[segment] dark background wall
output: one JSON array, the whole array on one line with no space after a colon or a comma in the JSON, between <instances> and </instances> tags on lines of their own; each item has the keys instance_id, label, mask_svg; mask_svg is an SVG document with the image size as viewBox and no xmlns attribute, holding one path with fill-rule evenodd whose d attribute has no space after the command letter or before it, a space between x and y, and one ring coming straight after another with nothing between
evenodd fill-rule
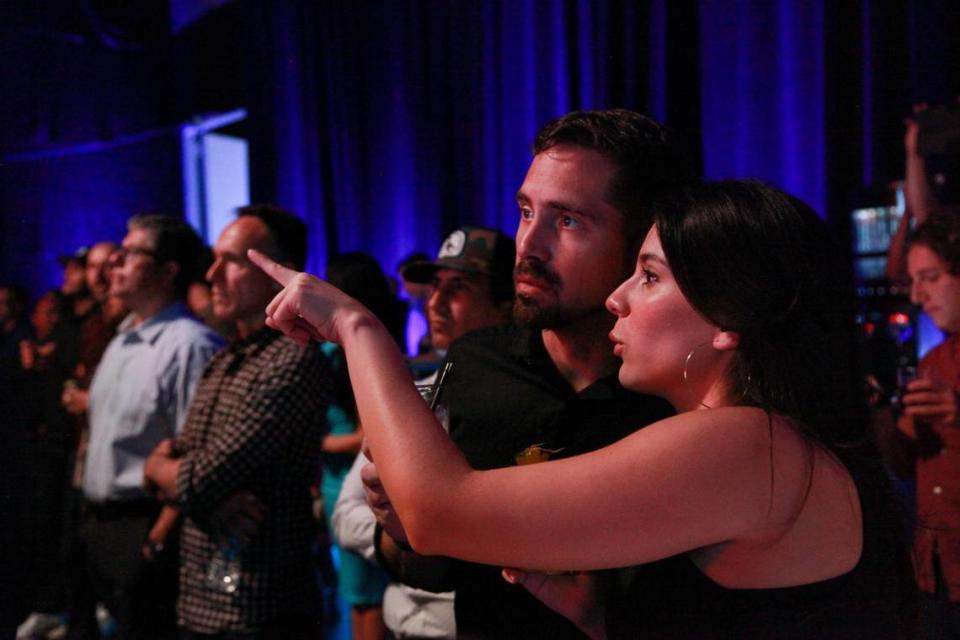
<instances>
[{"instance_id":1,"label":"dark background wall","mask_svg":"<svg viewBox=\"0 0 960 640\"><path fill-rule=\"evenodd\" d=\"M960 92L960 9L952 2L678 0L456 0L375 0L347 3L330 0L159 1L52 0L0 3L0 277L39 290L59 282L55 256L101 238L120 239L127 216L142 210L178 212L182 209L179 127L195 115L244 107L251 115L239 131L250 139L252 199L275 202L295 211L311 224L311 269L321 273L328 254L357 249L374 253L388 269L412 249L434 250L450 227L481 222L513 232L516 215L513 196L526 170L533 133L547 120L572 109L623 106L646 112L683 132L709 178L758 176L806 199L844 234L850 199L865 187L894 179L902 173L902 120L914 102L942 103Z\"/></svg>"}]
</instances>

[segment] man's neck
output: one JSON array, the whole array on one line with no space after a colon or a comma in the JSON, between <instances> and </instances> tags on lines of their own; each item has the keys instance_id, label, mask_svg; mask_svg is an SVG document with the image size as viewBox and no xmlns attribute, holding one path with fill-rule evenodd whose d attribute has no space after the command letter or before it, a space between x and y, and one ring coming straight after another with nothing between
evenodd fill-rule
<instances>
[{"instance_id":1,"label":"man's neck","mask_svg":"<svg viewBox=\"0 0 960 640\"><path fill-rule=\"evenodd\" d=\"M98 302L91 296L86 296L75 299L73 307L75 317L82 317L88 314L95 306Z\"/></svg>"},{"instance_id":2,"label":"man's neck","mask_svg":"<svg viewBox=\"0 0 960 640\"><path fill-rule=\"evenodd\" d=\"M177 301L177 297L172 293L161 295L140 302L135 305L131 304L131 312L135 319L135 326L141 325L163 310Z\"/></svg>"},{"instance_id":3,"label":"man's neck","mask_svg":"<svg viewBox=\"0 0 960 640\"><path fill-rule=\"evenodd\" d=\"M615 371L620 361L613 356L612 347L608 335L616 319L605 311L588 316L560 329L544 329L541 333L545 347L551 359L561 374L578 393L599 379Z\"/></svg>"},{"instance_id":4,"label":"man's neck","mask_svg":"<svg viewBox=\"0 0 960 640\"><path fill-rule=\"evenodd\" d=\"M261 313L254 318L236 320L237 338L242 339L247 337L265 326L265 315ZM265 303L263 307L267 307Z\"/></svg>"}]
</instances>

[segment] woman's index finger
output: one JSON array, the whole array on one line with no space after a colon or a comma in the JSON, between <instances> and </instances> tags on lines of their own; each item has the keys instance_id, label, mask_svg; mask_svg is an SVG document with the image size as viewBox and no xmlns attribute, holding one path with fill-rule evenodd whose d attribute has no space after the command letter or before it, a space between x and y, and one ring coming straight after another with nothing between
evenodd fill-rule
<instances>
[{"instance_id":1,"label":"woman's index finger","mask_svg":"<svg viewBox=\"0 0 960 640\"><path fill-rule=\"evenodd\" d=\"M249 259L269 276L283 286L286 286L289 282L298 272L282 265L274 261L260 252L254 249L249 249L247 253Z\"/></svg>"}]
</instances>

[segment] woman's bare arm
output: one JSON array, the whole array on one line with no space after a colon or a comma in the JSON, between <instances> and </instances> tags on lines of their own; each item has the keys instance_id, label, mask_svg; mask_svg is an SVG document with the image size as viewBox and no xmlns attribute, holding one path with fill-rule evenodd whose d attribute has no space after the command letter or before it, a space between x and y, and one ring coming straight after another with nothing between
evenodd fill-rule
<instances>
[{"instance_id":1,"label":"woman's bare arm","mask_svg":"<svg viewBox=\"0 0 960 640\"><path fill-rule=\"evenodd\" d=\"M578 457L536 465L479 472L471 469L410 383L401 354L382 325L355 301L318 279L291 272L260 258L256 259L286 287L268 308L268 324L304 342L311 336L334 340L344 347L358 408L373 458L413 546L424 553L448 555L490 564L541 569L592 569L636 564L754 534L780 520L805 489L803 442L784 424L770 429L766 414L756 409L732 408L687 413L653 425L609 447ZM771 498L771 431L776 431L778 462L777 494Z\"/></svg>"}]
</instances>

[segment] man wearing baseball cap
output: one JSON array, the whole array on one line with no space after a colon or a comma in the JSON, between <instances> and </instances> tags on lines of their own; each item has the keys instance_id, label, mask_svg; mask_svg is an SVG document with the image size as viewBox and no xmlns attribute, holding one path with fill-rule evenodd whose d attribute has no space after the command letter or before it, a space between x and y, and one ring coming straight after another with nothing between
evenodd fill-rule
<instances>
[{"instance_id":1,"label":"man wearing baseball cap","mask_svg":"<svg viewBox=\"0 0 960 640\"><path fill-rule=\"evenodd\" d=\"M436 260L409 263L401 273L405 279L416 283L433 284L433 290L427 301L427 313L433 347L444 352L455 339L472 330L502 323L509 319L514 295L512 271L515 253L515 243L511 238L496 230L479 227L463 227L451 233L443 243Z\"/></svg>"},{"instance_id":2,"label":"man wearing baseball cap","mask_svg":"<svg viewBox=\"0 0 960 640\"><path fill-rule=\"evenodd\" d=\"M463 227L452 232L442 244L436 260L411 262L402 269L402 276L410 282L433 285L426 306L432 344L443 354L454 340L473 330L503 324L510 320L514 294L512 271L515 257L515 241L497 230L479 227ZM388 587L383 598L383 621L394 638L452 639L456 636L453 607L453 594L449 592L428 592L393 581ZM342 548L372 560L375 555L374 541L375 517L366 501L359 470L370 461L361 453L346 477L332 517L333 530ZM435 374L417 382L432 385Z\"/></svg>"}]
</instances>

